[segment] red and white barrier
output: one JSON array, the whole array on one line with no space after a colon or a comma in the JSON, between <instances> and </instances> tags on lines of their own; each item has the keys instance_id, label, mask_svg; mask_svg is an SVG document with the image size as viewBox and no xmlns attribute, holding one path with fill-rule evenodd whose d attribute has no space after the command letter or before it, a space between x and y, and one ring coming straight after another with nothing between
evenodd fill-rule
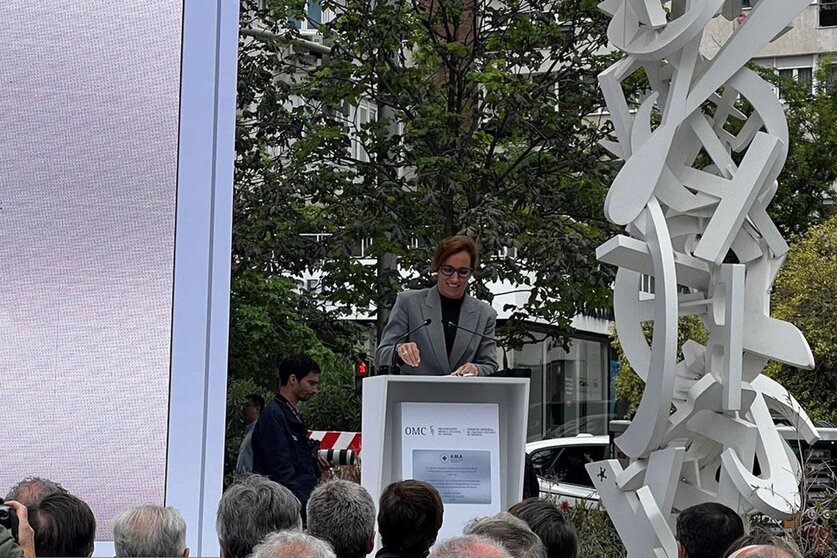
<instances>
[{"instance_id":1,"label":"red and white barrier","mask_svg":"<svg viewBox=\"0 0 837 558\"><path fill-rule=\"evenodd\" d=\"M309 431L309 438L319 441L321 449L337 449L335 450L348 449L352 450L359 455L361 449L361 433L357 432L323 431Z\"/></svg>"}]
</instances>

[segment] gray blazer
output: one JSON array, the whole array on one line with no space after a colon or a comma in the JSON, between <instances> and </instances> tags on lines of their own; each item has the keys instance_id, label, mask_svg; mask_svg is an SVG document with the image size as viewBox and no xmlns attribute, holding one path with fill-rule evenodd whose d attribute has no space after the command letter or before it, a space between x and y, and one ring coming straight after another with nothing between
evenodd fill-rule
<instances>
[{"instance_id":1,"label":"gray blazer","mask_svg":"<svg viewBox=\"0 0 837 558\"><path fill-rule=\"evenodd\" d=\"M392 360L394 344L397 339L429 318L432 322L401 342L415 342L419 348L421 361L417 368L401 364L401 373L407 375L448 375L467 362L476 364L480 377L497 371L496 342L457 329L449 359L447 355L442 319L440 296L436 287L426 289L406 291L398 294L375 355L376 366L388 365ZM494 337L497 312L490 305L466 294L462 304L458 325Z\"/></svg>"}]
</instances>

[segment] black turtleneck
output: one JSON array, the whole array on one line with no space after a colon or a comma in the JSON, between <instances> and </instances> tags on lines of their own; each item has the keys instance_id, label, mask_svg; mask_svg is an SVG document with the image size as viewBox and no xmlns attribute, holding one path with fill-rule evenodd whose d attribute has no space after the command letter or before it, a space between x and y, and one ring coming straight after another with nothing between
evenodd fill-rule
<instances>
[{"instance_id":1,"label":"black turtleneck","mask_svg":"<svg viewBox=\"0 0 837 558\"><path fill-rule=\"evenodd\" d=\"M456 334L458 329L447 325L449 321L457 325L458 323L461 309L464 297L456 299L446 297L440 294L442 321L444 328L445 340L447 355L450 356Z\"/></svg>"}]
</instances>

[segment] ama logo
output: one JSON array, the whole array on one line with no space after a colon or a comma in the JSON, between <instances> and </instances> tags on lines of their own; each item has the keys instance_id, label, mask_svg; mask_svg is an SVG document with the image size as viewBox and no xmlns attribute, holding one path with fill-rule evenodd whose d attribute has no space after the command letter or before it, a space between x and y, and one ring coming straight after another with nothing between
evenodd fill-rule
<instances>
[{"instance_id":1,"label":"ama logo","mask_svg":"<svg viewBox=\"0 0 837 558\"><path fill-rule=\"evenodd\" d=\"M442 463L459 463L463 461L463 455L458 453L452 453L448 454L443 454L439 457Z\"/></svg>"}]
</instances>

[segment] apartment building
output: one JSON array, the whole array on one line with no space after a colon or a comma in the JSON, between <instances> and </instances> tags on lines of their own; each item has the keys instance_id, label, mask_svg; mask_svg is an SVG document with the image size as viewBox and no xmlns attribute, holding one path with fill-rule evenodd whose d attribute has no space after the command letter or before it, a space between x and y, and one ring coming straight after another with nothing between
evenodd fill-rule
<instances>
[{"instance_id":1,"label":"apartment building","mask_svg":"<svg viewBox=\"0 0 837 558\"><path fill-rule=\"evenodd\" d=\"M771 43L761 49L753 61L762 66L777 69L781 75L795 79L801 83L812 83L814 70L822 63L837 63L837 60L832 60L837 52L837 0L814 0L799 16L794 19L792 27ZM707 28L701 43L702 53L711 58L717 52L736 28L741 25L746 25L751 3L756 0L743 0L744 8L738 18L731 22L719 17L714 19Z\"/></svg>"}]
</instances>

